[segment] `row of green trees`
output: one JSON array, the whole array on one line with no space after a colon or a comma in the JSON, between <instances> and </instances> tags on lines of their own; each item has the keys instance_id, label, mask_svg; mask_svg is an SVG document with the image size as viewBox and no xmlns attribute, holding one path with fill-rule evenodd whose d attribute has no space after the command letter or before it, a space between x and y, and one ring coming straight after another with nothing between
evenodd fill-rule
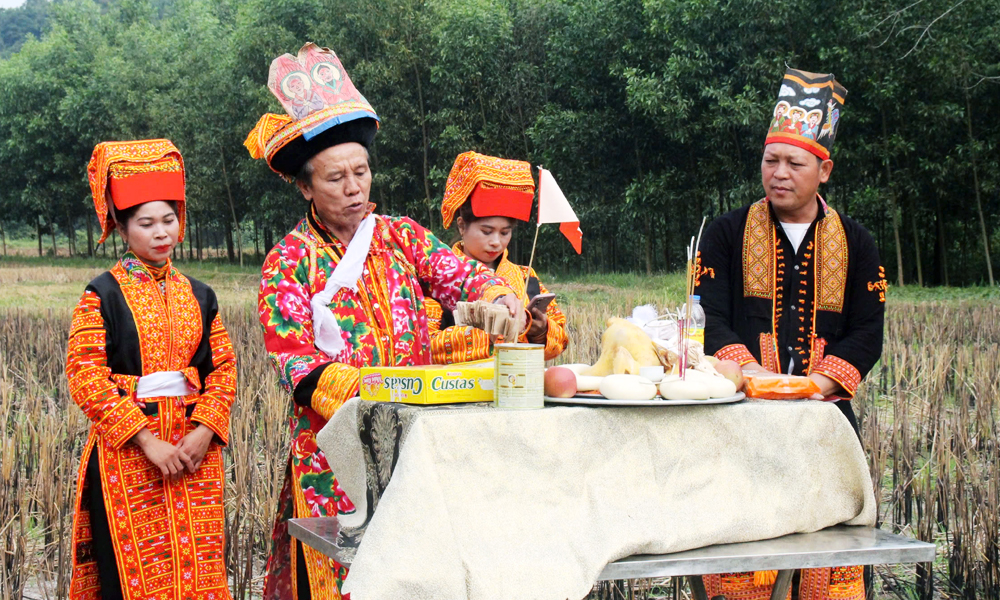
<instances>
[{"instance_id":1,"label":"row of green trees","mask_svg":"<svg viewBox=\"0 0 1000 600\"><path fill-rule=\"evenodd\" d=\"M216 0L63 0L47 5L45 33L0 62L0 198L4 228L29 227L39 238L65 231L77 253L93 252L94 228L84 169L94 143L107 139L169 137L184 153L189 175L190 235L184 253L195 258L212 238L224 239L230 260L242 260L242 248L266 249L305 212L297 193L244 151L241 143L262 112L281 110L265 87L269 61L309 40L336 49L352 78L384 119L373 153L376 176L372 195L382 212L409 215L440 233L439 204L450 165L459 152L471 149L542 164L553 172L583 221L585 255L578 258L551 225L542 231L539 265L550 271L668 270L682 265L683 248L702 220L760 197L759 156L784 65L834 74L850 90L834 155L837 168L824 194L833 206L865 223L879 243L888 272L896 282L957 285L994 281L990 250L1000 245L1000 175L997 168L1000 121L1000 3L990 0L819 0L809 3L780 0ZM512 246L516 258L526 260L534 227L521 227ZM75 239L86 229L87 245Z\"/></svg>"}]
</instances>

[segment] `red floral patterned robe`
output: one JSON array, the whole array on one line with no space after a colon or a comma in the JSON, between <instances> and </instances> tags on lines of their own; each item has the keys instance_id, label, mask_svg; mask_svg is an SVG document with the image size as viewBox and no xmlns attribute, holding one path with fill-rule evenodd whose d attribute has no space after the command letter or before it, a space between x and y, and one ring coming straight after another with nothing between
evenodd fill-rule
<instances>
[{"instance_id":1,"label":"red floral patterned robe","mask_svg":"<svg viewBox=\"0 0 1000 600\"><path fill-rule=\"evenodd\" d=\"M92 422L79 470L73 532L73 564L69 598L76 600L100 600L101 592L95 554L114 551L124 597L128 600L228 600L230 596L224 559L223 463L220 444L228 441L230 407L235 397L236 361L229 337L219 318L215 295L208 286L186 277L167 263L163 281L156 281L144 264L129 252L110 270L88 285L73 314L66 368L72 398ZM176 443L200 423L210 427L216 435L197 473L184 475L177 481L165 481L160 471L130 439L145 427L160 439ZM102 490L114 549L93 547L90 512L83 500L88 490L87 465L93 452L98 453ZM196 392L182 398L144 398L145 412L134 397L139 377L161 371L182 371Z\"/></svg>"},{"instance_id":2,"label":"red floral patterned robe","mask_svg":"<svg viewBox=\"0 0 1000 600\"><path fill-rule=\"evenodd\" d=\"M408 218L377 216L372 242L357 292L343 287L330 303L348 346L340 356L329 356L314 346L310 297L322 290L347 248L320 225L314 210L267 255L263 268L258 308L266 346L284 388L292 394L294 402L290 423L292 439L288 474L280 500L264 592L265 600L298 598L297 547L288 536L286 520L291 517L330 516L354 512L354 506L342 492L314 438L345 400L357 395L360 367L374 365L418 365L431 363L425 296L432 295L452 309L458 301L492 300L511 292L494 274L477 263L459 258L430 232ZM308 547L303 548L312 599L340 598L339 590L348 570Z\"/></svg>"}]
</instances>

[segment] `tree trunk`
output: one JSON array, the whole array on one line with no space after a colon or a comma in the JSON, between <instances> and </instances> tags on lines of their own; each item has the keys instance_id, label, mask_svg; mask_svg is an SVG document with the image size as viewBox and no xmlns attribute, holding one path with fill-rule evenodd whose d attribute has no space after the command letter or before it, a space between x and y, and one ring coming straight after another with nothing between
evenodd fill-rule
<instances>
[{"instance_id":1,"label":"tree trunk","mask_svg":"<svg viewBox=\"0 0 1000 600\"><path fill-rule=\"evenodd\" d=\"M71 257L77 254L76 234L75 225L67 207L66 215L68 238L68 248L70 257Z\"/></svg>"},{"instance_id":2,"label":"tree trunk","mask_svg":"<svg viewBox=\"0 0 1000 600\"><path fill-rule=\"evenodd\" d=\"M235 262L235 257L233 237L233 226L231 222L226 219L224 220L225 226L225 240L226 244L228 261L231 263Z\"/></svg>"},{"instance_id":3,"label":"tree trunk","mask_svg":"<svg viewBox=\"0 0 1000 600\"><path fill-rule=\"evenodd\" d=\"M652 241L651 218L643 218L644 242L644 252L645 268L647 276L651 276L653 259L652 252ZM639 137L637 134L633 139L633 147L635 155L637 180L641 188L645 188L643 181L642 158L637 141Z\"/></svg>"},{"instance_id":4,"label":"tree trunk","mask_svg":"<svg viewBox=\"0 0 1000 600\"><path fill-rule=\"evenodd\" d=\"M269 252L274 246L273 239L273 233L271 228L268 224L264 230L264 249Z\"/></svg>"},{"instance_id":5,"label":"tree trunk","mask_svg":"<svg viewBox=\"0 0 1000 600\"><path fill-rule=\"evenodd\" d=\"M614 273L618 273L618 256L617 237L612 237L611 241L610 250L610 272Z\"/></svg>"},{"instance_id":6,"label":"tree trunk","mask_svg":"<svg viewBox=\"0 0 1000 600\"><path fill-rule=\"evenodd\" d=\"M256 218L252 219L253 227L253 232L254 254L254 261L257 262L259 261L259 233L258 222Z\"/></svg>"},{"instance_id":7,"label":"tree trunk","mask_svg":"<svg viewBox=\"0 0 1000 600\"><path fill-rule=\"evenodd\" d=\"M918 286L923 288L924 284L922 265L919 230L917 226L915 200L910 210L912 232L916 263Z\"/></svg>"},{"instance_id":8,"label":"tree trunk","mask_svg":"<svg viewBox=\"0 0 1000 600\"><path fill-rule=\"evenodd\" d=\"M971 117L971 105L968 92L968 88L965 88L966 118L968 137L970 145L970 155L972 163L973 181L977 210L980 226L985 259L987 269L989 285L994 287L994 279L991 261L989 242L989 238L982 206L976 154L975 139L973 133Z\"/></svg>"},{"instance_id":9,"label":"tree trunk","mask_svg":"<svg viewBox=\"0 0 1000 600\"><path fill-rule=\"evenodd\" d=\"M669 272L671 268L670 241L670 235L665 235L660 237L664 238L663 239L663 262L665 271ZM666 226L663 231L667 231Z\"/></svg>"},{"instance_id":10,"label":"tree trunk","mask_svg":"<svg viewBox=\"0 0 1000 600\"><path fill-rule=\"evenodd\" d=\"M650 224L650 219L644 219L645 223L642 227L645 229L646 241L646 276L650 278L653 274L653 236L652 227Z\"/></svg>"},{"instance_id":11,"label":"tree trunk","mask_svg":"<svg viewBox=\"0 0 1000 600\"><path fill-rule=\"evenodd\" d=\"M197 257L199 261L203 260L203 250L201 229L200 225L200 221L196 222L196 227Z\"/></svg>"},{"instance_id":12,"label":"tree trunk","mask_svg":"<svg viewBox=\"0 0 1000 600\"><path fill-rule=\"evenodd\" d=\"M897 200L892 178L891 162L888 155L888 136L885 112L882 109L881 114L883 141L885 145L885 150L883 151L887 182L889 188L890 210L892 214L892 223L895 246L897 267L897 282L900 287L904 286L904 276L903 269L902 248L899 230L899 216L897 208Z\"/></svg>"},{"instance_id":13,"label":"tree trunk","mask_svg":"<svg viewBox=\"0 0 1000 600\"><path fill-rule=\"evenodd\" d=\"M428 228L433 228L433 208L431 198L429 182L429 142L427 125L420 73L416 61L413 61L413 68L418 96L418 103L421 123L423 162L422 172L425 195L425 204L430 212L428 224Z\"/></svg>"},{"instance_id":14,"label":"tree trunk","mask_svg":"<svg viewBox=\"0 0 1000 600\"><path fill-rule=\"evenodd\" d=\"M242 268L243 265L242 242L239 224L235 210L233 197L228 177L225 161L225 155L221 143L219 148L220 156L220 160L224 177L224 181L226 188L233 222L236 232L237 250L239 258L239 263ZM232 236L230 235L229 239L230 257L232 263Z\"/></svg>"},{"instance_id":15,"label":"tree trunk","mask_svg":"<svg viewBox=\"0 0 1000 600\"><path fill-rule=\"evenodd\" d=\"M36 228L38 244L38 253L39 257L43 256L43 252L42 241L43 235L40 218L36 218Z\"/></svg>"},{"instance_id":16,"label":"tree trunk","mask_svg":"<svg viewBox=\"0 0 1000 600\"><path fill-rule=\"evenodd\" d=\"M56 239L56 228L55 224L54 219L49 219L50 237L52 245L53 253L53 257L58 257L58 249Z\"/></svg>"},{"instance_id":17,"label":"tree trunk","mask_svg":"<svg viewBox=\"0 0 1000 600\"><path fill-rule=\"evenodd\" d=\"M190 214L189 214L185 224L186 232L186 237L188 244L188 258L189 262L194 260L194 247L193 240L194 236L193 225L190 218Z\"/></svg>"},{"instance_id":18,"label":"tree trunk","mask_svg":"<svg viewBox=\"0 0 1000 600\"><path fill-rule=\"evenodd\" d=\"M943 215L940 200L940 191L936 195L937 246L937 250L939 266L939 275L941 283L946 287L950 285L947 257L948 251L944 227Z\"/></svg>"},{"instance_id":19,"label":"tree trunk","mask_svg":"<svg viewBox=\"0 0 1000 600\"><path fill-rule=\"evenodd\" d=\"M2 225L2 221L0 221L0 240L2 240L3 252L3 256L6 257L7 253L5 232Z\"/></svg>"},{"instance_id":20,"label":"tree trunk","mask_svg":"<svg viewBox=\"0 0 1000 600\"><path fill-rule=\"evenodd\" d=\"M88 256L92 258L95 253L94 247L93 224L93 218L88 214L86 218L87 232Z\"/></svg>"},{"instance_id":21,"label":"tree trunk","mask_svg":"<svg viewBox=\"0 0 1000 600\"><path fill-rule=\"evenodd\" d=\"M112 232L110 235L112 242L114 254L114 258L119 258L120 254L117 247L117 236L116 232Z\"/></svg>"}]
</instances>

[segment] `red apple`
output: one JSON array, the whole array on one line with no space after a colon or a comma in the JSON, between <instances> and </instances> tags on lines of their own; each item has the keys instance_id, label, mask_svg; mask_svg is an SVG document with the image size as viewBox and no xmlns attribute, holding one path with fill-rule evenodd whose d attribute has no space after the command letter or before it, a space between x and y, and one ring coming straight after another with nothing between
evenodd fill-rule
<instances>
[{"instance_id":1,"label":"red apple","mask_svg":"<svg viewBox=\"0 0 1000 600\"><path fill-rule=\"evenodd\" d=\"M545 371L544 378L544 391L546 396L558 398L571 398L577 393L576 376L570 369L562 367L550 367Z\"/></svg>"}]
</instances>

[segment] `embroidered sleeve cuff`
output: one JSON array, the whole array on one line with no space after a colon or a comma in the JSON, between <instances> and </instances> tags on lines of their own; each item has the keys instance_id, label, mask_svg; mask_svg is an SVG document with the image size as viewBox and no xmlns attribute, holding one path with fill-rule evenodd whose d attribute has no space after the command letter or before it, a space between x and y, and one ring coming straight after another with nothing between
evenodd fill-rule
<instances>
[{"instance_id":1,"label":"embroidered sleeve cuff","mask_svg":"<svg viewBox=\"0 0 1000 600\"><path fill-rule=\"evenodd\" d=\"M432 335L431 344L432 361L436 364L450 364L473 361L487 358L492 355L489 337L484 331L470 326L452 326Z\"/></svg>"},{"instance_id":2,"label":"embroidered sleeve cuff","mask_svg":"<svg viewBox=\"0 0 1000 600\"><path fill-rule=\"evenodd\" d=\"M120 448L134 436L147 426L148 420L146 416L135 403L128 399L119 400L117 406L106 410L97 428L104 442L116 449Z\"/></svg>"},{"instance_id":3,"label":"embroidered sleeve cuff","mask_svg":"<svg viewBox=\"0 0 1000 600\"><path fill-rule=\"evenodd\" d=\"M210 398L203 397L197 403L191 417L192 421L205 425L214 432L217 437L220 444L224 445L228 444L229 436L229 427L230 423L228 407L225 411L219 410L218 402Z\"/></svg>"},{"instance_id":4,"label":"embroidered sleeve cuff","mask_svg":"<svg viewBox=\"0 0 1000 600\"><path fill-rule=\"evenodd\" d=\"M846 393L846 399L852 399L861 381L861 376L859 371L855 367L845 360L836 356L830 355L822 359L818 366L815 367L812 372L821 374L839 383Z\"/></svg>"},{"instance_id":5,"label":"embroidered sleeve cuff","mask_svg":"<svg viewBox=\"0 0 1000 600\"><path fill-rule=\"evenodd\" d=\"M564 326L550 317L549 324L546 336L545 360L551 360L559 356L565 349L568 343L568 337Z\"/></svg>"},{"instance_id":6,"label":"embroidered sleeve cuff","mask_svg":"<svg viewBox=\"0 0 1000 600\"><path fill-rule=\"evenodd\" d=\"M358 394L360 369L340 363L332 363L322 372L311 399L311 408L317 412L322 418L328 421L345 402Z\"/></svg>"},{"instance_id":7,"label":"embroidered sleeve cuff","mask_svg":"<svg viewBox=\"0 0 1000 600\"><path fill-rule=\"evenodd\" d=\"M424 307L426 312L428 324L428 330L432 333L440 331L443 314L442 306L436 300L429 298L425 299Z\"/></svg>"},{"instance_id":8,"label":"embroidered sleeve cuff","mask_svg":"<svg viewBox=\"0 0 1000 600\"><path fill-rule=\"evenodd\" d=\"M756 358L751 354L745 345L741 344L731 344L720 349L713 355L720 360L731 360L737 362L741 367L751 363L756 362Z\"/></svg>"},{"instance_id":9,"label":"embroidered sleeve cuff","mask_svg":"<svg viewBox=\"0 0 1000 600\"><path fill-rule=\"evenodd\" d=\"M139 376L115 374L113 373L109 376L123 397L135 401L137 387Z\"/></svg>"}]
</instances>

